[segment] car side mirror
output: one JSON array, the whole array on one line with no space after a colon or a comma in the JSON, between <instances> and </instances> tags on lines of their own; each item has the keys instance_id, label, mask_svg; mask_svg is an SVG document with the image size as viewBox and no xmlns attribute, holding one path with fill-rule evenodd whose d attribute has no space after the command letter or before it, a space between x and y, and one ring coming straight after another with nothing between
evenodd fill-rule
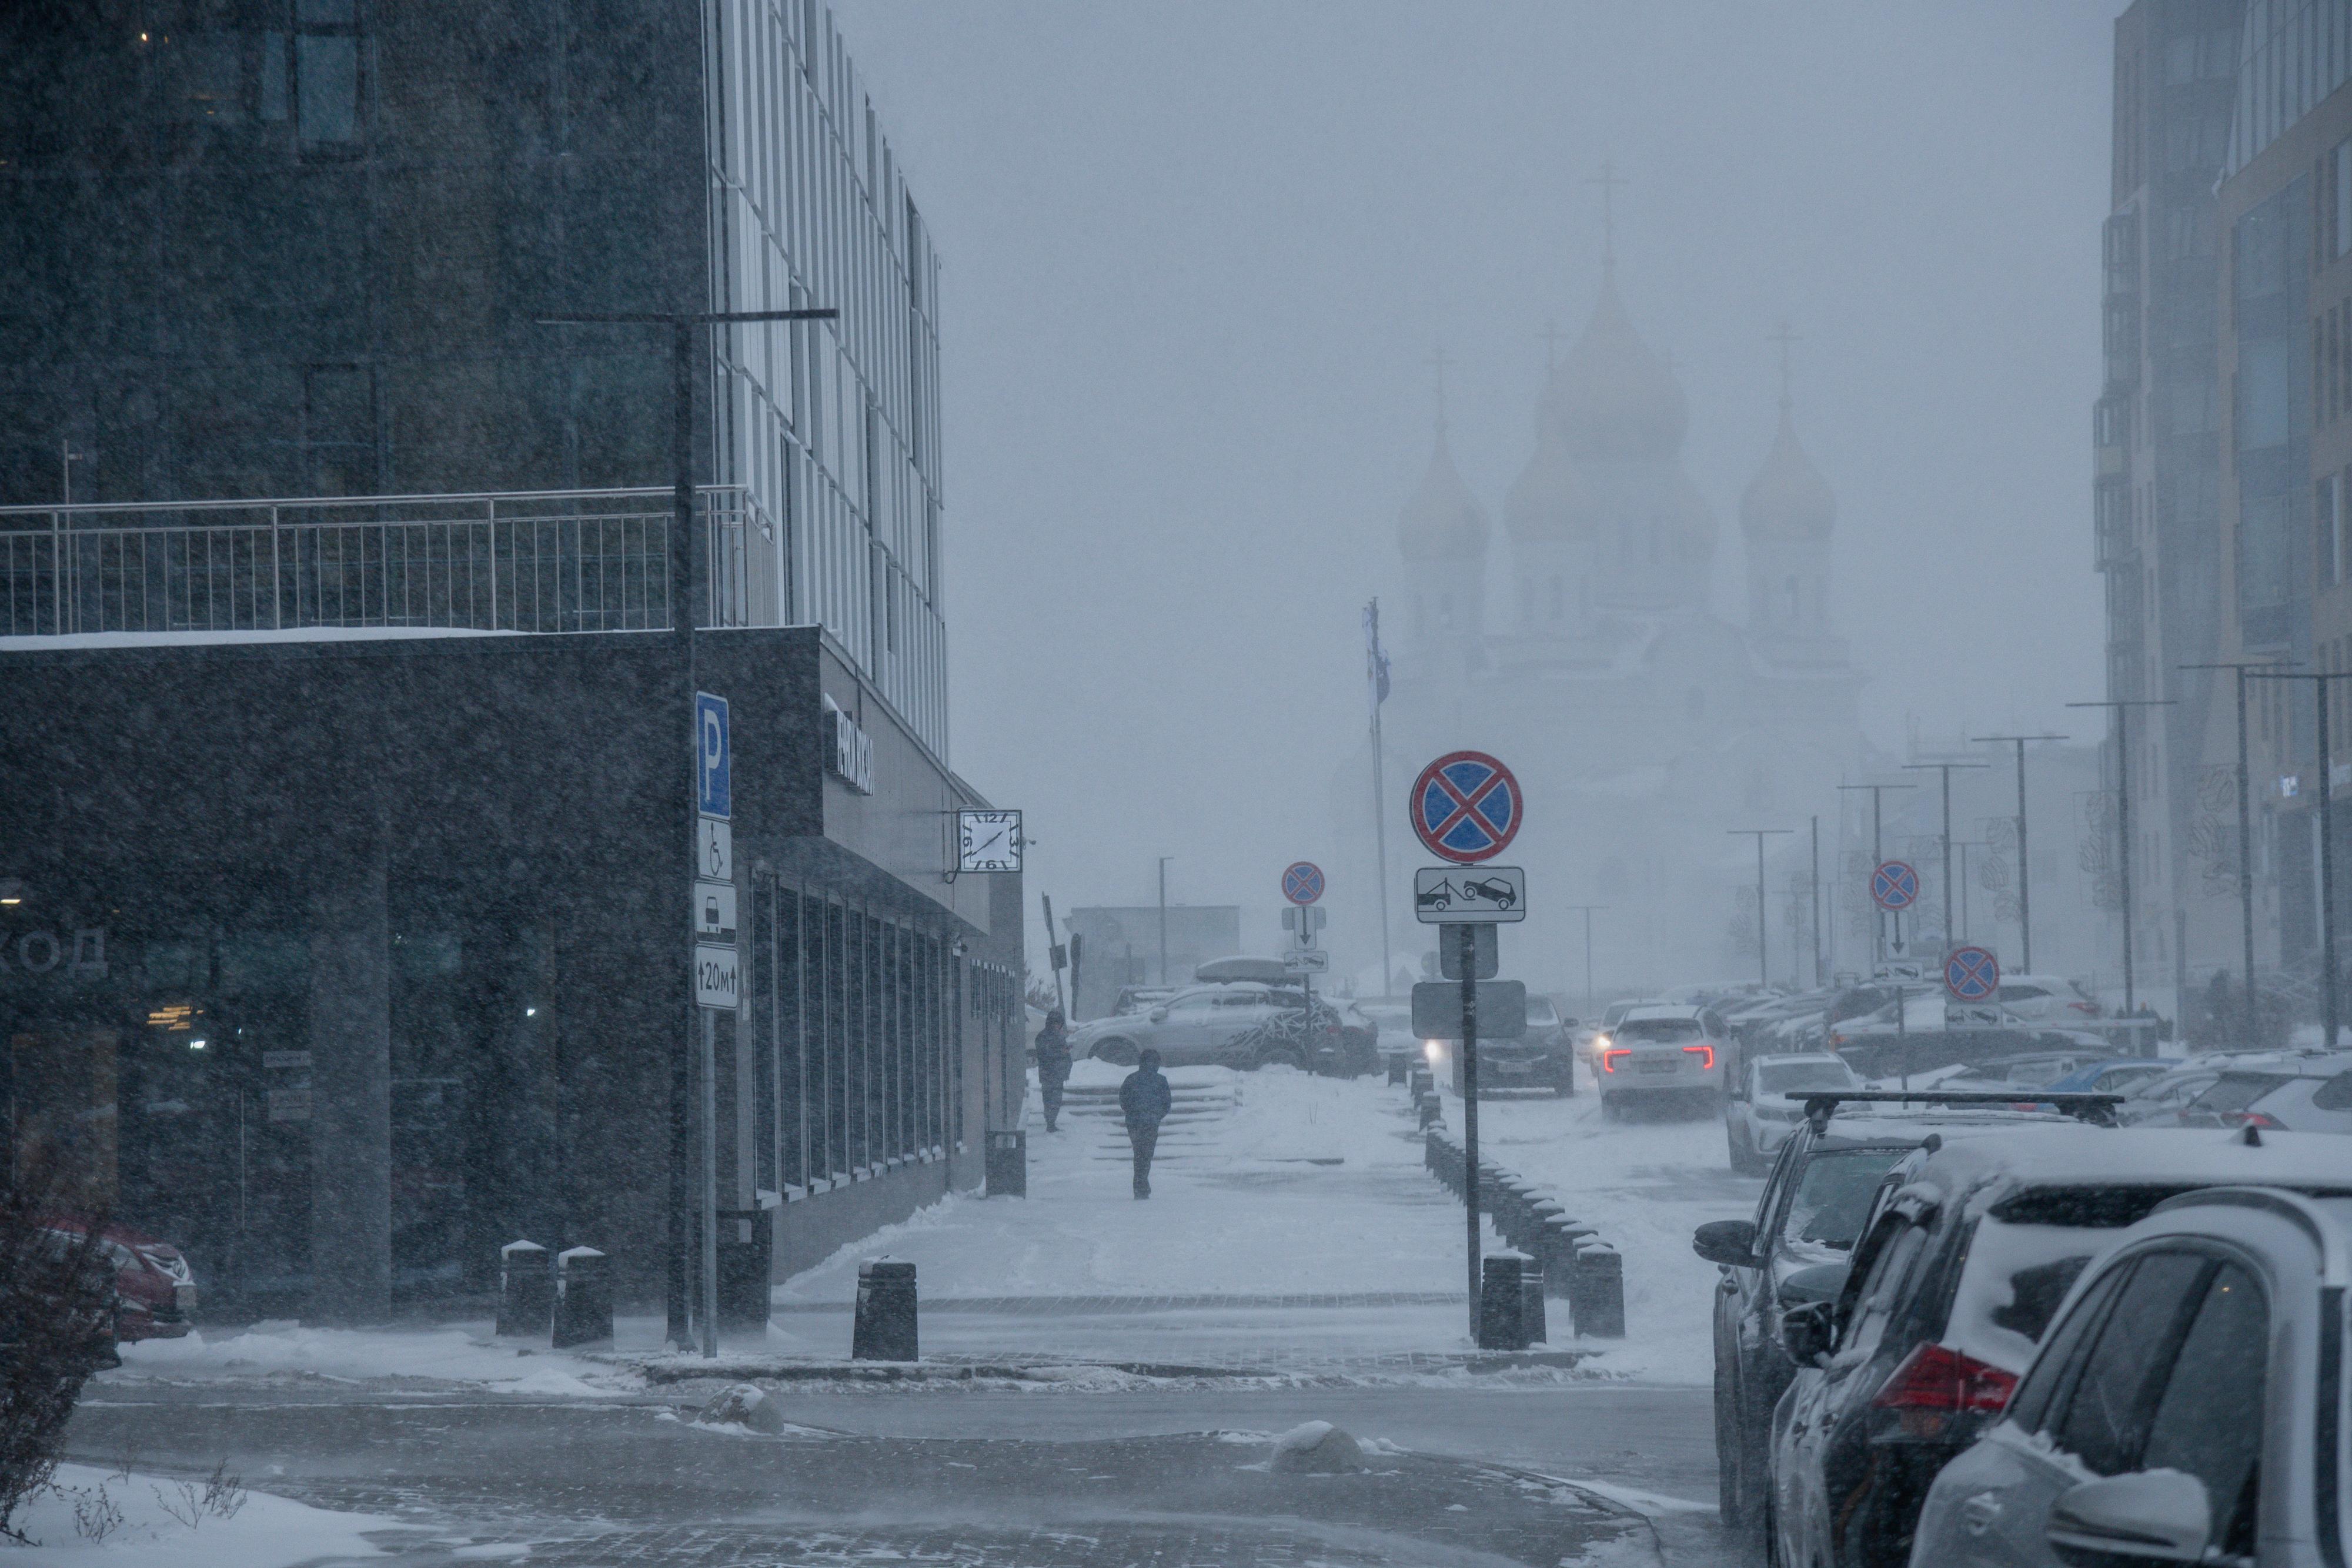
<instances>
[{"instance_id":1,"label":"car side mirror","mask_svg":"<svg viewBox=\"0 0 2352 1568\"><path fill-rule=\"evenodd\" d=\"M1812 1265L1791 1272L1778 1287L1778 1298L1784 1311L1816 1303L1829 1304L1833 1308L1843 1293L1850 1272L1850 1264L1841 1261Z\"/></svg>"},{"instance_id":2,"label":"car side mirror","mask_svg":"<svg viewBox=\"0 0 2352 1568\"><path fill-rule=\"evenodd\" d=\"M1726 1267L1753 1268L1759 1265L1754 1253L1756 1227L1751 1219L1728 1219L1711 1222L1697 1227L1693 1235L1693 1250L1704 1260Z\"/></svg>"},{"instance_id":3,"label":"car side mirror","mask_svg":"<svg viewBox=\"0 0 2352 1568\"><path fill-rule=\"evenodd\" d=\"M1150 1021L1156 1023L1165 1022L1169 1015L1168 1009L1162 1006L1152 1009L1149 1016Z\"/></svg>"},{"instance_id":4,"label":"car side mirror","mask_svg":"<svg viewBox=\"0 0 2352 1568\"><path fill-rule=\"evenodd\" d=\"M1834 1301L1811 1301L1784 1311L1781 1320L1781 1338L1788 1355L1801 1367L1818 1365L1832 1351L1835 1339Z\"/></svg>"},{"instance_id":5,"label":"car side mirror","mask_svg":"<svg viewBox=\"0 0 2352 1568\"><path fill-rule=\"evenodd\" d=\"M2211 1509L2202 1480L2180 1471L2159 1470L2111 1476L2077 1485L2062 1494L2053 1504L2044 1533L2056 1557L2075 1568L2142 1568L2146 1565L2204 1561L2211 1532Z\"/></svg>"}]
</instances>

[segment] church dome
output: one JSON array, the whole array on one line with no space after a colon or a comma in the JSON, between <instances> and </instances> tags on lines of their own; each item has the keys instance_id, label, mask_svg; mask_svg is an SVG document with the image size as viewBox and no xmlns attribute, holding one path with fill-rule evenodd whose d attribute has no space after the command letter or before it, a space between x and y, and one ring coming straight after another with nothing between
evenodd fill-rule
<instances>
[{"instance_id":1,"label":"church dome","mask_svg":"<svg viewBox=\"0 0 2352 1568\"><path fill-rule=\"evenodd\" d=\"M1401 514L1398 526L1400 548L1406 560L1416 563L1477 559L1484 554L1488 536L1487 519L1454 466L1441 423L1428 469Z\"/></svg>"},{"instance_id":2,"label":"church dome","mask_svg":"<svg viewBox=\"0 0 2352 1568\"><path fill-rule=\"evenodd\" d=\"M1677 455L1687 429L1689 409L1677 382L1631 325L1617 294L1612 276L1607 276L1591 316L1544 402L1578 461L1666 461Z\"/></svg>"},{"instance_id":3,"label":"church dome","mask_svg":"<svg viewBox=\"0 0 2352 1568\"><path fill-rule=\"evenodd\" d=\"M1751 538L1794 539L1824 539L1834 530L1836 502L1829 485L1804 453L1794 430L1790 408L1784 400L1779 431L1769 454L1744 493L1740 512L1743 533Z\"/></svg>"},{"instance_id":4,"label":"church dome","mask_svg":"<svg viewBox=\"0 0 2352 1568\"><path fill-rule=\"evenodd\" d=\"M1570 539L1591 526L1592 497L1568 453L1566 441L1550 420L1538 416L1537 449L1510 488L1504 502L1504 520L1512 538L1517 541L1543 542ZM1548 390L1543 409L1548 413L1552 397Z\"/></svg>"}]
</instances>

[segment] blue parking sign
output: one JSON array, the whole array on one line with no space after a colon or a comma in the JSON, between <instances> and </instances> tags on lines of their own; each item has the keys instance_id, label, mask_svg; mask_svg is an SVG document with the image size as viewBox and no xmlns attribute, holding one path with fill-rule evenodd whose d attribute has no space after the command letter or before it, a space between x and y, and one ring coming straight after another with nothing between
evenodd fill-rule
<instances>
[{"instance_id":1,"label":"blue parking sign","mask_svg":"<svg viewBox=\"0 0 2352 1568\"><path fill-rule=\"evenodd\" d=\"M696 739L696 780L698 810L703 815L727 820L731 815L730 765L730 743L728 703L724 698L699 691L695 697Z\"/></svg>"}]
</instances>

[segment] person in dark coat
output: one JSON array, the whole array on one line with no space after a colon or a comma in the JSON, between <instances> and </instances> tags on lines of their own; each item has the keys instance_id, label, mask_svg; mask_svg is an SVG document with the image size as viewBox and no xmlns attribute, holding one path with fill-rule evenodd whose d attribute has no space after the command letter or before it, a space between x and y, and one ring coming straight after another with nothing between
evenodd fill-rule
<instances>
[{"instance_id":1,"label":"person in dark coat","mask_svg":"<svg viewBox=\"0 0 2352 1568\"><path fill-rule=\"evenodd\" d=\"M1035 1056L1047 1132L1057 1132L1057 1120L1063 1102L1065 1085L1072 1071L1072 1051L1063 1012L1057 1008L1050 1011L1035 1040Z\"/></svg>"},{"instance_id":2,"label":"person in dark coat","mask_svg":"<svg viewBox=\"0 0 2352 1568\"><path fill-rule=\"evenodd\" d=\"M1167 1080L1159 1071L1160 1057L1156 1050L1142 1051L1138 1068L1122 1082L1119 1099L1133 1154L1133 1197L1139 1200L1150 1197L1150 1173L1160 1127L1172 1106L1172 1094Z\"/></svg>"}]
</instances>

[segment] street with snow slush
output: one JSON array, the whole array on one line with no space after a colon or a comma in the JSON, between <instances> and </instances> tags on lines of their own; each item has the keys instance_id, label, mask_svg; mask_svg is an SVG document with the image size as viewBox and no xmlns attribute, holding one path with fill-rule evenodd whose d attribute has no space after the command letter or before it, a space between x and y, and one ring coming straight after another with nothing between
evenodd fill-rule
<instances>
[{"instance_id":1,"label":"street with snow slush","mask_svg":"<svg viewBox=\"0 0 2352 1568\"><path fill-rule=\"evenodd\" d=\"M94 1381L70 1430L66 1483L117 1500L173 1551L215 1550L221 1563L833 1563L898 1558L956 1563L1727 1563L1716 1521L1706 1312L1716 1272L1690 1252L1691 1227L1751 1210L1759 1184L1727 1171L1719 1121L1604 1122L1593 1097L1482 1103L1490 1157L1544 1186L1623 1257L1625 1337L1581 1338L1553 1301L1549 1339L1520 1353L1479 1353L1468 1334L1461 1206L1431 1175L1405 1089L1289 1071L1176 1070L1177 1102L1146 1204L1130 1197L1126 1139L1107 1101L1120 1073L1082 1062L1058 1133L1046 1134L1032 1103L1027 1197L951 1197L776 1287L770 1329L725 1337L716 1364L661 1352L658 1320L623 1318L613 1353L572 1354L497 1340L487 1319L349 1332L267 1322L126 1348L124 1366ZM848 1360L858 1263L881 1254L916 1265L921 1361L887 1366ZM175 1481L226 1468L256 1497L241 1515L180 1533L158 1510ZM68 1525L35 1561L79 1562Z\"/></svg>"}]
</instances>

